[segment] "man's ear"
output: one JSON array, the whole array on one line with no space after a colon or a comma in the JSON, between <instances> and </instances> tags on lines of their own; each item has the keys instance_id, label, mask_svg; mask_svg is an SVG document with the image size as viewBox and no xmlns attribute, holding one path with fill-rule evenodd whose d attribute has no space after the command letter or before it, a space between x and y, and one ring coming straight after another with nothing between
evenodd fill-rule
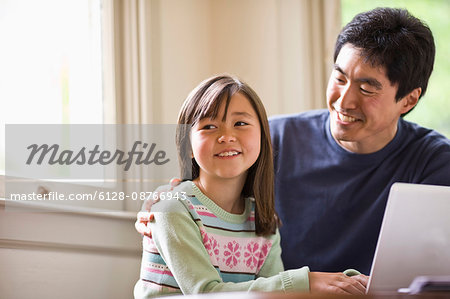
<instances>
[{"instance_id":1,"label":"man's ear","mask_svg":"<svg viewBox=\"0 0 450 299\"><path fill-rule=\"evenodd\" d=\"M417 105L418 101L422 91L421 87L419 87L412 90L412 91L403 98L400 100L402 104L401 114L407 113L409 111Z\"/></svg>"}]
</instances>

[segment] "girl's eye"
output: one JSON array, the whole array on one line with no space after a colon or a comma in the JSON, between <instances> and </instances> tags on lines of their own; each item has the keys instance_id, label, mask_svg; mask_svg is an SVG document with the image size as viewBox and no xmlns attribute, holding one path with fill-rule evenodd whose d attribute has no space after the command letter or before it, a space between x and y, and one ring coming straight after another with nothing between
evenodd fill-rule
<instances>
[{"instance_id":1,"label":"girl's eye","mask_svg":"<svg viewBox=\"0 0 450 299\"><path fill-rule=\"evenodd\" d=\"M216 126L209 124L202 127L203 130L208 130L216 128Z\"/></svg>"},{"instance_id":2,"label":"girl's eye","mask_svg":"<svg viewBox=\"0 0 450 299\"><path fill-rule=\"evenodd\" d=\"M243 126L248 125L248 123L241 121L239 121L235 123L235 126Z\"/></svg>"}]
</instances>

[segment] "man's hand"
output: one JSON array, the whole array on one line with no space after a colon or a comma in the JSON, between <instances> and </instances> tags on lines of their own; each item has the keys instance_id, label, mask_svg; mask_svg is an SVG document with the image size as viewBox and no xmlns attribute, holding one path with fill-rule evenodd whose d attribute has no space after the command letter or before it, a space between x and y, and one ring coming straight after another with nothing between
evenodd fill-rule
<instances>
[{"instance_id":1,"label":"man's hand","mask_svg":"<svg viewBox=\"0 0 450 299\"><path fill-rule=\"evenodd\" d=\"M145 236L150 237L152 236L150 228L147 223L153 221L154 217L153 213L150 212L151 210L152 205L156 203L160 200L158 195L153 200L149 200L144 203L144 207L143 211L137 213L137 220L135 223L135 227L137 231L141 234ZM180 184L181 180L178 178L174 178L170 180L170 188L167 190L160 190L161 192L164 191L164 192L173 190L174 187Z\"/></svg>"},{"instance_id":2,"label":"man's hand","mask_svg":"<svg viewBox=\"0 0 450 299\"><path fill-rule=\"evenodd\" d=\"M368 284L369 278L369 276L362 274L358 274L360 275L351 276L351 278L356 280L360 282L366 289Z\"/></svg>"},{"instance_id":3,"label":"man's hand","mask_svg":"<svg viewBox=\"0 0 450 299\"><path fill-rule=\"evenodd\" d=\"M368 276L362 274L350 277L342 273L309 272L310 292L313 293L322 293L345 294L365 294L368 280Z\"/></svg>"},{"instance_id":4,"label":"man's hand","mask_svg":"<svg viewBox=\"0 0 450 299\"><path fill-rule=\"evenodd\" d=\"M152 221L154 216L151 212L147 211L145 212L138 212L137 216L137 220L135 223L135 227L138 232L144 236L151 237L151 231L149 227L147 226L148 222Z\"/></svg>"}]
</instances>

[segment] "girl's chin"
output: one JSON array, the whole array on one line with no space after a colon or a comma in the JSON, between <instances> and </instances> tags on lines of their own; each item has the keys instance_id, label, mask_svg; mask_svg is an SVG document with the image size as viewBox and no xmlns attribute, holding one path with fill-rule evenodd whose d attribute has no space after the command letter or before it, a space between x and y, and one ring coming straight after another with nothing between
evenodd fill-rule
<instances>
[{"instance_id":1,"label":"girl's chin","mask_svg":"<svg viewBox=\"0 0 450 299\"><path fill-rule=\"evenodd\" d=\"M230 180L237 180L243 178L245 179L247 172L248 171L242 172L231 171L229 172L220 172L216 173L216 177L219 179Z\"/></svg>"}]
</instances>

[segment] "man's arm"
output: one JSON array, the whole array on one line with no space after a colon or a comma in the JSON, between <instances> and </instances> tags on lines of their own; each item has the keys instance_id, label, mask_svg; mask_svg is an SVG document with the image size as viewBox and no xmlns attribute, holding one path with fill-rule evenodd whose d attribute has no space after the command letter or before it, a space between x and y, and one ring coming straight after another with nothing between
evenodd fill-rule
<instances>
[{"instance_id":1,"label":"man's arm","mask_svg":"<svg viewBox=\"0 0 450 299\"><path fill-rule=\"evenodd\" d=\"M154 215L151 211L152 205L156 203L160 200L158 196L153 196L154 200L149 200L144 203L142 208L140 212L138 212L137 216L137 220L135 223L135 227L138 233L145 236L152 238L152 233L148 223L154 219ZM178 186L181 181L179 178L172 178L167 189L168 190L159 190L159 192L163 192L172 191L174 187Z\"/></svg>"}]
</instances>

